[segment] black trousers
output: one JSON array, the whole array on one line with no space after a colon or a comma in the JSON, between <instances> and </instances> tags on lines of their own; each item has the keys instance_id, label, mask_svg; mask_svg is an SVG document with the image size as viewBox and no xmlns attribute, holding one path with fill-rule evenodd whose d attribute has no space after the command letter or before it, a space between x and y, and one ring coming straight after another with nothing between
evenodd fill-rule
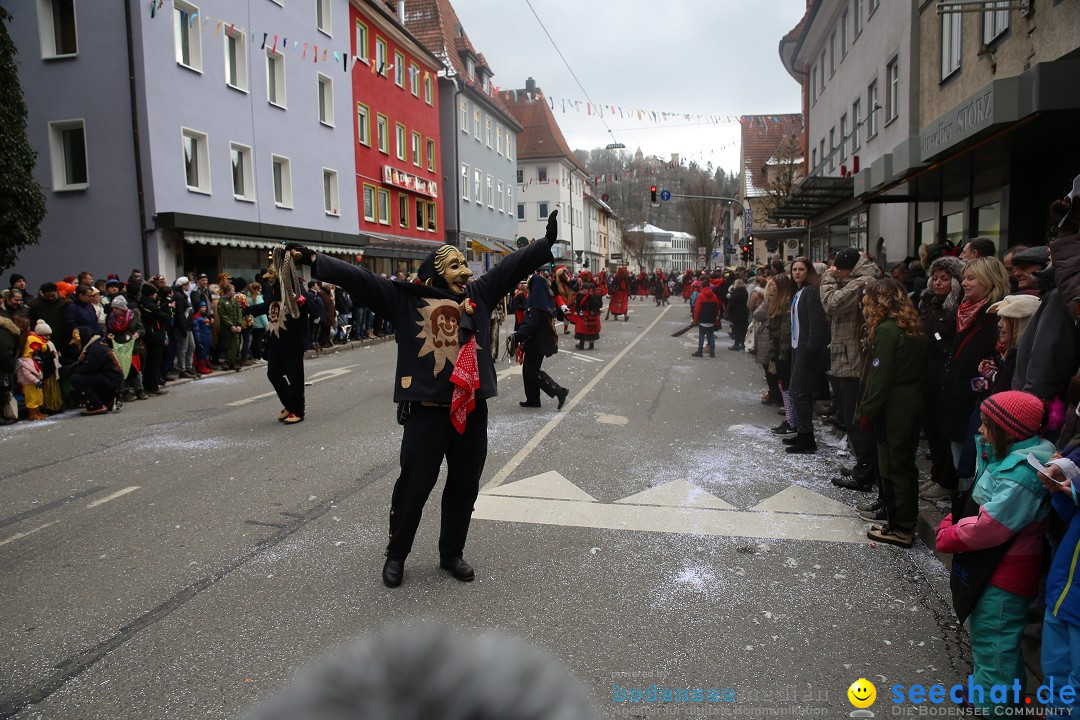
<instances>
[{"instance_id":1,"label":"black trousers","mask_svg":"<svg viewBox=\"0 0 1080 720\"><path fill-rule=\"evenodd\" d=\"M860 423L854 420L854 416L859 397L860 379L852 377L832 377L839 396L841 417L848 435L855 456L856 464L853 470L853 477L864 485L876 484L878 473L877 446L873 431L865 431L861 429Z\"/></svg>"},{"instance_id":2,"label":"black trousers","mask_svg":"<svg viewBox=\"0 0 1080 720\"><path fill-rule=\"evenodd\" d=\"M460 434L453 428L448 407L426 407L414 402L411 414L405 423L400 455L401 472L394 488L391 503L387 557L404 561L410 552L425 504L437 480L444 457L448 468L446 483L442 496L439 547L440 558L450 559L462 555L487 453L487 428L488 410L486 400L478 400L474 409L468 416L465 432Z\"/></svg>"},{"instance_id":3,"label":"black trousers","mask_svg":"<svg viewBox=\"0 0 1080 720\"><path fill-rule=\"evenodd\" d=\"M284 409L300 417L305 415L305 395L303 359L304 352L301 340L297 338L295 342L278 340L271 337L268 343L266 351L268 379L274 388Z\"/></svg>"},{"instance_id":4,"label":"black trousers","mask_svg":"<svg viewBox=\"0 0 1080 720\"><path fill-rule=\"evenodd\" d=\"M550 397L556 397L557 392L562 389L547 373L541 370L544 357L543 353L536 351L531 352L526 348L523 353L522 372L523 383L527 403L539 403L541 390Z\"/></svg>"},{"instance_id":5,"label":"black trousers","mask_svg":"<svg viewBox=\"0 0 1080 720\"><path fill-rule=\"evenodd\" d=\"M143 384L146 390L152 392L157 391L162 384L161 373L165 347L164 339L151 339L147 338L145 342L146 352L142 367L143 375Z\"/></svg>"},{"instance_id":6,"label":"black trousers","mask_svg":"<svg viewBox=\"0 0 1080 720\"><path fill-rule=\"evenodd\" d=\"M96 409L104 406L111 409L117 393L107 378L79 373L73 373L71 377L72 387L85 395L88 409Z\"/></svg>"}]
</instances>

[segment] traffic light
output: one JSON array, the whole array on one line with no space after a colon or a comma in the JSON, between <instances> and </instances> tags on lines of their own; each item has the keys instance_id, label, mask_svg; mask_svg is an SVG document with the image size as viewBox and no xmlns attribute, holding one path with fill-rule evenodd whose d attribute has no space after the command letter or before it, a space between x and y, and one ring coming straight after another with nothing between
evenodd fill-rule
<instances>
[{"instance_id":1,"label":"traffic light","mask_svg":"<svg viewBox=\"0 0 1080 720\"><path fill-rule=\"evenodd\" d=\"M745 262L749 260L750 256L750 248L748 244L744 244L741 249L742 249L742 260Z\"/></svg>"},{"instance_id":2,"label":"traffic light","mask_svg":"<svg viewBox=\"0 0 1080 720\"><path fill-rule=\"evenodd\" d=\"M585 258L583 265L584 268L589 268L590 266L590 260L589 258Z\"/></svg>"},{"instance_id":3,"label":"traffic light","mask_svg":"<svg viewBox=\"0 0 1080 720\"><path fill-rule=\"evenodd\" d=\"M651 203L656 204L657 202L657 188L654 184L650 187Z\"/></svg>"}]
</instances>

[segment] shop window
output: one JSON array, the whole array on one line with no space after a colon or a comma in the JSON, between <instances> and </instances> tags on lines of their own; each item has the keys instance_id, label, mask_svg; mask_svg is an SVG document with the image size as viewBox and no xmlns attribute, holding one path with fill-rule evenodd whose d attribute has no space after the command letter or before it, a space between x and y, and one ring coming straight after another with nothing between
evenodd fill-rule
<instances>
[{"instance_id":1,"label":"shop window","mask_svg":"<svg viewBox=\"0 0 1080 720\"><path fill-rule=\"evenodd\" d=\"M963 226L963 213L959 212L944 216L945 240L953 244L958 246L962 244L964 239Z\"/></svg>"},{"instance_id":2,"label":"shop window","mask_svg":"<svg viewBox=\"0 0 1080 720\"><path fill-rule=\"evenodd\" d=\"M994 241L995 247L1001 248L1000 237L1000 203L993 203L976 208L976 216L975 214L976 226L974 229L974 235L979 236L986 237Z\"/></svg>"}]
</instances>

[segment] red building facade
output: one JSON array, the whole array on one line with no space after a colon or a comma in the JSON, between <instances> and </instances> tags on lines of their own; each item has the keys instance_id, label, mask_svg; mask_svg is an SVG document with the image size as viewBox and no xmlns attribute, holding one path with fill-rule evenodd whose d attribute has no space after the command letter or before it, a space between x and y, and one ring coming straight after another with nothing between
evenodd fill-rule
<instances>
[{"instance_id":1,"label":"red building facade","mask_svg":"<svg viewBox=\"0 0 1080 720\"><path fill-rule=\"evenodd\" d=\"M370 239L365 258L418 259L443 240L443 189L440 179L440 135L437 76L441 63L404 29L386 2L379 0L352 0L350 11L353 56L358 59L351 77L352 84L355 160L359 232ZM399 272L400 265L390 268Z\"/></svg>"}]
</instances>

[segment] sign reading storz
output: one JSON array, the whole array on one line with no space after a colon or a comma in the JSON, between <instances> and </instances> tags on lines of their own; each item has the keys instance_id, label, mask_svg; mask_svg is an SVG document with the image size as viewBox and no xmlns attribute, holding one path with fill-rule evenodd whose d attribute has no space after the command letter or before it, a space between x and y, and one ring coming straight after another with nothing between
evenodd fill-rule
<instances>
[{"instance_id":1,"label":"sign reading storz","mask_svg":"<svg viewBox=\"0 0 1080 720\"><path fill-rule=\"evenodd\" d=\"M1012 77L993 81L978 92L923 129L920 134L920 159L924 162L934 158L950 148L993 126L1017 121L1020 114L1020 77Z\"/></svg>"},{"instance_id":2,"label":"sign reading storz","mask_svg":"<svg viewBox=\"0 0 1080 720\"><path fill-rule=\"evenodd\" d=\"M437 183L388 166L383 166L383 183L391 185L434 198L438 198Z\"/></svg>"}]
</instances>

